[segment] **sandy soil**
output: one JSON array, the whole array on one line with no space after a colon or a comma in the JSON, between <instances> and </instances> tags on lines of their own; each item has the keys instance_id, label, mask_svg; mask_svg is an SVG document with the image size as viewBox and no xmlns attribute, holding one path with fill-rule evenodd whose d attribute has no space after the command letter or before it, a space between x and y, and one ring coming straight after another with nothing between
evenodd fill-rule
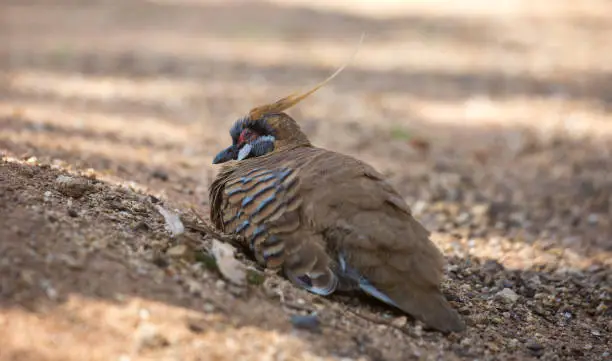
<instances>
[{"instance_id":1,"label":"sandy soil","mask_svg":"<svg viewBox=\"0 0 612 361\"><path fill-rule=\"evenodd\" d=\"M431 2L388 3L390 7L343 3L227 1L3 1L0 9L0 360L531 360L612 360L612 62L612 4L604 0L564 1L464 1L462 6L444 6ZM231 122L251 108L320 81L347 58L363 30L369 34L353 65L321 92L290 111L317 145L356 156L386 173L448 258L444 291L469 324L466 333L443 336L389 308L357 295L340 295L324 299L295 288L284 279L256 268L246 254L238 258L251 269L248 287L235 288L222 277L206 253L207 237L189 231L192 242L172 237L156 207L161 206L191 220L190 206L207 215L207 188L216 173L211 157L228 143ZM313 313L319 323L305 329L292 316Z\"/></svg>"}]
</instances>

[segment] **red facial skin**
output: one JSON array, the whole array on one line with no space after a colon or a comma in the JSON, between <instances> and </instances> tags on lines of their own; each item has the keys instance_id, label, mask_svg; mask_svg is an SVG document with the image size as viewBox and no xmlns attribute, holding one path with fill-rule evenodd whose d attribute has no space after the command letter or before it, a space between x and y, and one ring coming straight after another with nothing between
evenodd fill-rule
<instances>
[{"instance_id":1,"label":"red facial skin","mask_svg":"<svg viewBox=\"0 0 612 361\"><path fill-rule=\"evenodd\" d=\"M243 130L239 137L238 142L239 146L245 143L249 143L259 137L259 135L251 130L250 129L247 129Z\"/></svg>"}]
</instances>

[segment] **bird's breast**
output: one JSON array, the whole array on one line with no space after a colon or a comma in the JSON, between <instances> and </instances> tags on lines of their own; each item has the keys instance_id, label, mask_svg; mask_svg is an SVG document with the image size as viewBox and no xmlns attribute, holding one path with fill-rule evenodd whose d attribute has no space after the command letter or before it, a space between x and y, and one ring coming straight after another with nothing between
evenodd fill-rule
<instances>
[{"instance_id":1,"label":"bird's breast","mask_svg":"<svg viewBox=\"0 0 612 361\"><path fill-rule=\"evenodd\" d=\"M225 232L239 235L243 237L259 262L273 268L280 266L284 259L284 246L282 240L282 231L291 231L293 227L289 213L294 211L299 207L301 200L298 195L299 182L296 169L280 166L272 169L257 167L237 172L225 182L222 192L221 215L222 228Z\"/></svg>"}]
</instances>

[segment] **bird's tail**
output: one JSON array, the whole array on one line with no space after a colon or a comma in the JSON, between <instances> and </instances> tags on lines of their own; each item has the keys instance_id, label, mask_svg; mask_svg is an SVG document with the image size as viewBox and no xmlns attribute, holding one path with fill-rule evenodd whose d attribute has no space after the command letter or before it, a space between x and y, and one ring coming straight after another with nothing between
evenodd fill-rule
<instances>
[{"instance_id":1,"label":"bird's tail","mask_svg":"<svg viewBox=\"0 0 612 361\"><path fill-rule=\"evenodd\" d=\"M386 293L396 306L405 312L422 321L429 326L443 332L460 332L464 330L466 326L457 312L456 312L438 289L432 288L427 290L404 287L402 287Z\"/></svg>"}]
</instances>

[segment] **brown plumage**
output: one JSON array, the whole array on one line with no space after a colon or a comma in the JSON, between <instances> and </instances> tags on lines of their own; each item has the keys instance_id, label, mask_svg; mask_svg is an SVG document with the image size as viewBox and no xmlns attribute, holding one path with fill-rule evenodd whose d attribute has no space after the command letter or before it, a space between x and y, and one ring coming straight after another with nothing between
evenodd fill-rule
<instances>
[{"instance_id":1,"label":"brown plumage","mask_svg":"<svg viewBox=\"0 0 612 361\"><path fill-rule=\"evenodd\" d=\"M304 95L292 95L272 104L256 108L236 123L230 132L234 143L216 156L214 163L226 162L210 189L211 218L216 227L225 232L240 234L248 243L257 261L269 268L281 269L292 282L317 294L326 295L338 290L360 289L381 300L402 310L441 331L461 331L466 327L439 290L439 284L442 276L443 256L429 238L429 232L415 219L401 196L387 183L382 175L368 165L352 157L313 146L295 121L282 111L297 103L336 75L339 71Z\"/></svg>"}]
</instances>

